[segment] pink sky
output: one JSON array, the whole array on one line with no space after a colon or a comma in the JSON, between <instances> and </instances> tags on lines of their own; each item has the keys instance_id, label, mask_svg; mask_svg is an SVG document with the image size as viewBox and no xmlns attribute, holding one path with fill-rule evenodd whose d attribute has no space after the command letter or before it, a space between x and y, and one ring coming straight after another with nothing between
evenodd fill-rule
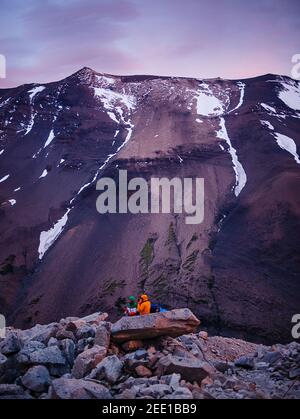
<instances>
[{"instance_id":1,"label":"pink sky","mask_svg":"<svg viewBox=\"0 0 300 419\"><path fill-rule=\"evenodd\" d=\"M245 0L83 0L1 0L0 32L0 54L5 55L7 63L7 79L0 79L0 87L9 87L25 83L53 81L67 76L84 66L88 66L97 71L115 74L151 74L209 78L219 76L225 78L244 78L267 73L290 74L292 66L291 59L294 54L300 53L300 2L296 0L253 0L249 3Z\"/></svg>"}]
</instances>

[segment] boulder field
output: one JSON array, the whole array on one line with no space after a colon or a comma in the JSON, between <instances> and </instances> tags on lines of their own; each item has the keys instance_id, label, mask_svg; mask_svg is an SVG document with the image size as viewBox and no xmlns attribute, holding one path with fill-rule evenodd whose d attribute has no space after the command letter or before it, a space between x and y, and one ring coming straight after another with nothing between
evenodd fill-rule
<instances>
[{"instance_id":1,"label":"boulder field","mask_svg":"<svg viewBox=\"0 0 300 419\"><path fill-rule=\"evenodd\" d=\"M204 331L199 329L200 322L188 308L150 315L122 318L113 324L109 322L107 313L96 313L83 318L70 317L47 325L37 325L27 330L7 328L5 338L0 340L0 399L221 399L225 398L244 399L300 398L300 344L295 342L285 345L280 344L269 347L231 338L216 336L210 336Z\"/></svg>"}]
</instances>

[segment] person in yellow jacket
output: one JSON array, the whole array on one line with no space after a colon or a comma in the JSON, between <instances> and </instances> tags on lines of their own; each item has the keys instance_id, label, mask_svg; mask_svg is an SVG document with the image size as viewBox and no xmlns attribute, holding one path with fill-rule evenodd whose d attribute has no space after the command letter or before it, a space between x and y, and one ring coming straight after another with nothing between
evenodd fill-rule
<instances>
[{"instance_id":1,"label":"person in yellow jacket","mask_svg":"<svg viewBox=\"0 0 300 419\"><path fill-rule=\"evenodd\" d=\"M140 299L138 302L138 307L137 309L140 315L145 315L150 313L151 306L151 302L149 300L147 295L146 294L142 294L144 295L141 295Z\"/></svg>"}]
</instances>

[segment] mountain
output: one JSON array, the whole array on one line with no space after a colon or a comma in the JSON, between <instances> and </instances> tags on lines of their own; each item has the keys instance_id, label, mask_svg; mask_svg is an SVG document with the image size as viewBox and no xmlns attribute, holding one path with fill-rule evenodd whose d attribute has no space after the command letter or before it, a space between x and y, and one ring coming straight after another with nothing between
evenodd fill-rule
<instances>
[{"instance_id":1,"label":"mountain","mask_svg":"<svg viewBox=\"0 0 300 419\"><path fill-rule=\"evenodd\" d=\"M84 68L63 80L42 85L33 84L0 90L0 265L0 305L10 324L20 327L28 327L38 322L48 323L70 315L82 316L94 311L107 311L116 319L122 299L145 290L152 298L168 308L189 307L211 331L264 342L283 342L291 340L291 317L299 311L300 289L300 158L296 151L300 149L300 83L289 78L270 74L246 80L199 79L149 76L116 76L98 73L88 68ZM203 224L186 225L184 214L99 214L96 210L96 201L99 194L95 187L96 180L103 176L118 179L118 169L126 169L129 177L205 178L205 214Z\"/></svg>"}]
</instances>

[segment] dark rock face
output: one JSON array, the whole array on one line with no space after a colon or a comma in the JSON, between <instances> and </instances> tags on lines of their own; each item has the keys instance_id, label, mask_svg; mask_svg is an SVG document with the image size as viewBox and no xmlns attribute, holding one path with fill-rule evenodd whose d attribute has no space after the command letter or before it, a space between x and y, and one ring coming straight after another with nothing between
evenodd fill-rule
<instances>
[{"instance_id":1,"label":"dark rock face","mask_svg":"<svg viewBox=\"0 0 300 419\"><path fill-rule=\"evenodd\" d=\"M85 68L65 79L42 86L25 85L12 89L0 90L0 230L0 305L10 324L28 327L38 322L48 323L69 315L81 316L100 309L116 316L116 311L125 296L145 291L155 300L169 308L188 307L208 326L219 332L272 342L290 340L290 323L292 315L298 312L300 296L300 238L298 233L300 221L299 161L296 152L300 150L299 123L299 83L285 77L270 75L242 81L214 80L202 82L192 79L143 76L118 77L99 74ZM128 169L128 177L203 177L205 181L205 215L203 224L186 226L184 214L98 214L95 205L98 194L94 182L103 175L118 179L118 169Z\"/></svg>"}]
</instances>

